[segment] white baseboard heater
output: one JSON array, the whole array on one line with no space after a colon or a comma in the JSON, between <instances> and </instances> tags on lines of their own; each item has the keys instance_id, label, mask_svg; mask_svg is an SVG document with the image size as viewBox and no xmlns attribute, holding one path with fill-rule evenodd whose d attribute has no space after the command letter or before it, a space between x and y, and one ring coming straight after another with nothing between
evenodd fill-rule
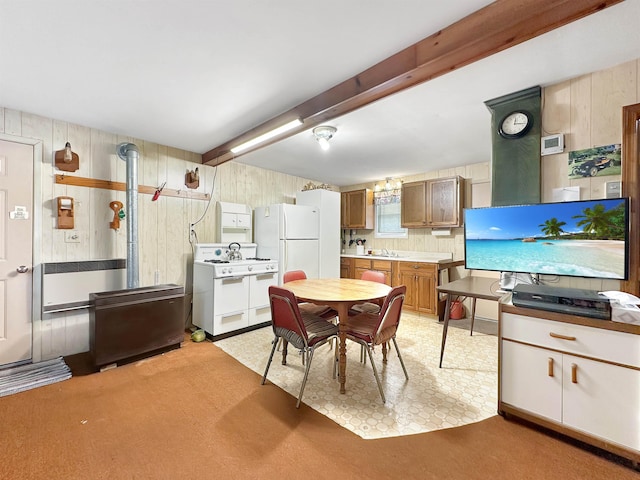
<instances>
[{"instance_id":1,"label":"white baseboard heater","mask_svg":"<svg viewBox=\"0 0 640 480\"><path fill-rule=\"evenodd\" d=\"M111 259L109 260L98 260L46 263L42 264L42 314L48 314L90 308L90 293L118 290L126 288L126 259Z\"/></svg>"}]
</instances>

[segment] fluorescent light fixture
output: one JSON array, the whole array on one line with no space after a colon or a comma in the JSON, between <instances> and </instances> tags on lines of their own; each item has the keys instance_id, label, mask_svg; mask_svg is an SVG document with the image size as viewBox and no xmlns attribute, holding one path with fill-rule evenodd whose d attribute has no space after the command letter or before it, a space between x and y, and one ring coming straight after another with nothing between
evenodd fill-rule
<instances>
[{"instance_id":1,"label":"fluorescent light fixture","mask_svg":"<svg viewBox=\"0 0 640 480\"><path fill-rule=\"evenodd\" d=\"M302 120L296 119L272 130L250 140L239 145L235 147L231 148L231 152L238 153L248 149L256 145L266 141L270 139L288 131L302 124Z\"/></svg>"}]
</instances>

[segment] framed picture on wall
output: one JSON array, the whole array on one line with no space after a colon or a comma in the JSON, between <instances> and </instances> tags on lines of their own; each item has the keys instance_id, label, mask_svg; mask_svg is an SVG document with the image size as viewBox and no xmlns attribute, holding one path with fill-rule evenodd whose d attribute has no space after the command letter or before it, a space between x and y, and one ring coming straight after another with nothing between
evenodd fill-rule
<instances>
[{"instance_id":1,"label":"framed picture on wall","mask_svg":"<svg viewBox=\"0 0 640 480\"><path fill-rule=\"evenodd\" d=\"M611 144L613 145L602 146L581 150L569 152L568 165L569 163L569 178L572 179L586 177L617 175L621 174L621 144Z\"/></svg>"}]
</instances>

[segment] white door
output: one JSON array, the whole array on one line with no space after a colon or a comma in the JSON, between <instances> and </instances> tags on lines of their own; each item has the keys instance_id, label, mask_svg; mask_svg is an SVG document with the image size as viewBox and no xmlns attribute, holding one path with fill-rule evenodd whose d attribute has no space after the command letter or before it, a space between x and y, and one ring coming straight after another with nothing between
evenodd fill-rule
<instances>
[{"instance_id":1,"label":"white door","mask_svg":"<svg viewBox=\"0 0 640 480\"><path fill-rule=\"evenodd\" d=\"M319 239L319 208L311 206L283 204L282 207L283 217L281 225L280 239Z\"/></svg>"},{"instance_id":2,"label":"white door","mask_svg":"<svg viewBox=\"0 0 640 480\"><path fill-rule=\"evenodd\" d=\"M501 344L502 351L501 364L501 400L506 403L558 422L562 422L562 354L544 349L503 340Z\"/></svg>"},{"instance_id":3,"label":"white door","mask_svg":"<svg viewBox=\"0 0 640 480\"><path fill-rule=\"evenodd\" d=\"M279 284L282 284L282 277L285 272L293 270L303 270L308 278L319 278L319 240L287 240L281 242L279 273Z\"/></svg>"},{"instance_id":4,"label":"white door","mask_svg":"<svg viewBox=\"0 0 640 480\"><path fill-rule=\"evenodd\" d=\"M638 410L640 403L640 371L619 366L573 356L565 354L563 358L563 383L564 387L563 406L563 424L636 450L640 450L640 414Z\"/></svg>"},{"instance_id":5,"label":"white door","mask_svg":"<svg viewBox=\"0 0 640 480\"><path fill-rule=\"evenodd\" d=\"M33 190L33 146L0 140L0 205L2 213L0 223L0 247L0 365L32 359L32 327L31 316L32 294L32 228L33 210L32 206Z\"/></svg>"}]
</instances>

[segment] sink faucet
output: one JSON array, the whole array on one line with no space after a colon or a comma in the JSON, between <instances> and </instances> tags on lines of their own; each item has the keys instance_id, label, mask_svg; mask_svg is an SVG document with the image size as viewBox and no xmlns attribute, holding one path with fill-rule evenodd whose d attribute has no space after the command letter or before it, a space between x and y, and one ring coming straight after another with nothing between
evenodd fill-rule
<instances>
[{"instance_id":1,"label":"sink faucet","mask_svg":"<svg viewBox=\"0 0 640 480\"><path fill-rule=\"evenodd\" d=\"M381 251L383 256L390 256L390 255L389 251L385 248L381 248L383 249Z\"/></svg>"}]
</instances>

